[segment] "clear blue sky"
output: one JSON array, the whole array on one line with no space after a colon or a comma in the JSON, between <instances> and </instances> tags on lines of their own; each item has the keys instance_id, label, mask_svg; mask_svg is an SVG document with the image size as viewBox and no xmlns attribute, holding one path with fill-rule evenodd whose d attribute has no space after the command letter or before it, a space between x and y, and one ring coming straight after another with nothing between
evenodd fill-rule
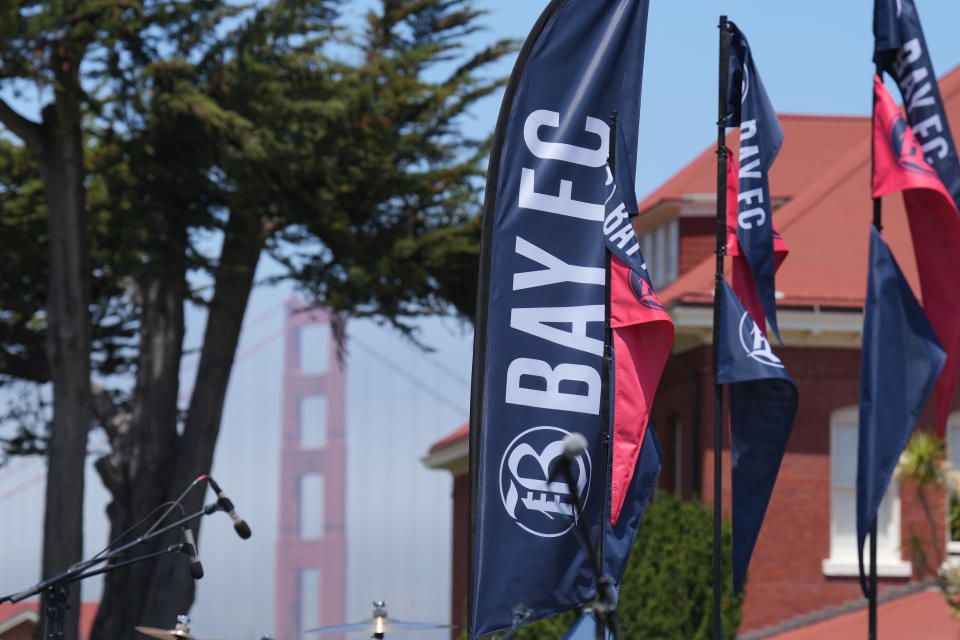
<instances>
[{"instance_id":1,"label":"clear blue sky","mask_svg":"<svg viewBox=\"0 0 960 640\"><path fill-rule=\"evenodd\" d=\"M771 0L651 0L649 15L641 111L637 182L637 196L641 199L715 140L717 112L717 22L722 12L739 25L747 37L774 107L781 112L829 114L869 114L872 101L872 0L813 0L797 1ZM937 74L942 75L960 63L960 3L953 0L915 0ZM524 38L547 2L543 0L478 0L477 5L488 8L492 34ZM493 129L500 98L478 111L476 126Z\"/></svg>"}]
</instances>

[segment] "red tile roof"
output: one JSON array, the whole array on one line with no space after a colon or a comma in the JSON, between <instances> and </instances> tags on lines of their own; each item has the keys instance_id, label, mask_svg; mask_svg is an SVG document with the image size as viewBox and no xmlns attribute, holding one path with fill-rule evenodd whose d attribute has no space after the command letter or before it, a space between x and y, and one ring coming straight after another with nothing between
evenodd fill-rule
<instances>
[{"instance_id":1,"label":"red tile roof","mask_svg":"<svg viewBox=\"0 0 960 640\"><path fill-rule=\"evenodd\" d=\"M467 438L469 431L469 423L466 423L453 432L431 445L429 452L431 454L448 446Z\"/></svg>"},{"instance_id":2,"label":"red tile roof","mask_svg":"<svg viewBox=\"0 0 960 640\"><path fill-rule=\"evenodd\" d=\"M773 198L793 195L803 190L817 177L824 172L823 163L807 162L811 157L815 157L833 142L838 149L849 149L858 142L870 139L869 118L862 116L829 116L780 113L778 117L784 132L784 145L772 167L770 179ZM643 200L638 207L641 213L662 201L682 198L685 194L716 194L716 144L712 144L685 167L675 174ZM737 130L731 130L726 137L728 145L737 149L738 143Z\"/></svg>"},{"instance_id":3,"label":"red tile roof","mask_svg":"<svg viewBox=\"0 0 960 640\"><path fill-rule=\"evenodd\" d=\"M777 304L782 307L861 308L864 300L869 233L868 227L872 219L872 201L870 197L870 119L865 117L780 115L785 143L771 169L770 184L772 199L787 198L788 202L774 212L774 222L792 252L777 275L777 290L783 293ZM676 199L692 193L714 193L716 188L715 152L712 146L659 188L640 205L641 214L663 200ZM906 276L919 295L915 263L902 198L895 195L883 199L883 233ZM660 292L660 299L668 308L680 303L711 304L714 285L715 258L712 254ZM949 119L960 124L960 71L959 67L940 80L940 85ZM736 147L735 131L728 135L728 141Z\"/></svg>"}]
</instances>

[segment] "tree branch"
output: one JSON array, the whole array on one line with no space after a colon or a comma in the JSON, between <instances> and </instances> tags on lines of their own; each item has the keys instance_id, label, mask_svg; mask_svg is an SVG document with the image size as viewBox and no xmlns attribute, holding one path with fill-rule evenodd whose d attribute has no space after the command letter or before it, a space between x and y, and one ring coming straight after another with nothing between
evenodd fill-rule
<instances>
[{"instance_id":1,"label":"tree branch","mask_svg":"<svg viewBox=\"0 0 960 640\"><path fill-rule=\"evenodd\" d=\"M28 119L15 110L4 100L0 97L0 122L4 125L14 134L20 138L33 151L39 150L41 139L41 125Z\"/></svg>"}]
</instances>

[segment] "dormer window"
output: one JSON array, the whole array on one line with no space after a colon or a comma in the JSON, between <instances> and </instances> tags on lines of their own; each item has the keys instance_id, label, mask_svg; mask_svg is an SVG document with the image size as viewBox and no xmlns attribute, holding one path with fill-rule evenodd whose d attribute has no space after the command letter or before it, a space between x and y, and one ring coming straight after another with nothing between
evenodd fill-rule
<instances>
[{"instance_id":1,"label":"dormer window","mask_svg":"<svg viewBox=\"0 0 960 640\"><path fill-rule=\"evenodd\" d=\"M654 289L660 290L678 278L679 264L679 247L678 218L673 218L665 222L645 230L638 234L640 245Z\"/></svg>"}]
</instances>

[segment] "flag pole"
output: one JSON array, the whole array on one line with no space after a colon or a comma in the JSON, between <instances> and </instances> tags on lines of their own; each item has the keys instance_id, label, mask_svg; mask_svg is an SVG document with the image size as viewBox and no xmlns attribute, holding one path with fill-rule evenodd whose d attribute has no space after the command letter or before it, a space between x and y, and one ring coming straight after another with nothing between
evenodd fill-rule
<instances>
[{"instance_id":1,"label":"flag pole","mask_svg":"<svg viewBox=\"0 0 960 640\"><path fill-rule=\"evenodd\" d=\"M870 534L870 547L869 551L870 561L870 567L868 588L869 592L868 605L868 640L877 640L877 543L876 539L877 535L877 518L875 517L871 525Z\"/></svg>"},{"instance_id":2,"label":"flag pole","mask_svg":"<svg viewBox=\"0 0 960 640\"><path fill-rule=\"evenodd\" d=\"M719 21L719 88L717 146L718 163L717 190L716 266L712 341L713 369L715 386L714 464L713 597L713 640L720 640L723 636L721 612L722 602L722 490L722 434L723 412L723 387L718 381L718 361L719 329L724 261L726 250L726 224L727 150L725 142L727 117L729 66L729 52L731 36L726 15L721 15Z\"/></svg>"},{"instance_id":3,"label":"flag pole","mask_svg":"<svg viewBox=\"0 0 960 640\"><path fill-rule=\"evenodd\" d=\"M871 525L870 532L869 555L870 566L868 580L868 640L876 640L877 636L877 517L875 517ZM880 197L873 197L873 226L877 229L878 233L882 232L882 205ZM873 145L873 137L871 133L871 162L874 162L875 156ZM882 78L882 70L878 64L876 70L877 75ZM873 110L876 111L876 101L874 97L873 102ZM870 174L873 175L873 167Z\"/></svg>"},{"instance_id":4,"label":"flag pole","mask_svg":"<svg viewBox=\"0 0 960 640\"><path fill-rule=\"evenodd\" d=\"M611 365L612 361L611 292L611 252L605 245L604 250L605 291L603 366L601 374L601 407L603 426L601 446L602 457L607 468L603 475L602 496L605 505L610 502L610 491L612 469L610 456L613 426L613 406L610 386L612 377ZM618 117L617 110L612 110L608 117L609 129L608 152L608 164L615 185L615 166ZM603 509L601 532L598 544L601 566L604 558L604 535L610 515L607 509Z\"/></svg>"},{"instance_id":5,"label":"flag pole","mask_svg":"<svg viewBox=\"0 0 960 640\"><path fill-rule=\"evenodd\" d=\"M605 305L604 316L604 338L601 395L601 409L603 420L601 451L605 466L601 495L603 504L610 505L611 450L613 410L610 386L613 377L611 369L612 357L611 298L611 252L605 245L604 252ZM597 600L594 605L595 625L595 640L605 640L609 625L615 638L619 638L615 619L609 615L615 615L608 585L604 583L604 550L605 532L609 524L610 515L609 508L603 508L601 512L601 524L598 544L599 562L596 568L597 586ZM618 115L616 109L609 114L608 164L615 185L615 167Z\"/></svg>"}]
</instances>

